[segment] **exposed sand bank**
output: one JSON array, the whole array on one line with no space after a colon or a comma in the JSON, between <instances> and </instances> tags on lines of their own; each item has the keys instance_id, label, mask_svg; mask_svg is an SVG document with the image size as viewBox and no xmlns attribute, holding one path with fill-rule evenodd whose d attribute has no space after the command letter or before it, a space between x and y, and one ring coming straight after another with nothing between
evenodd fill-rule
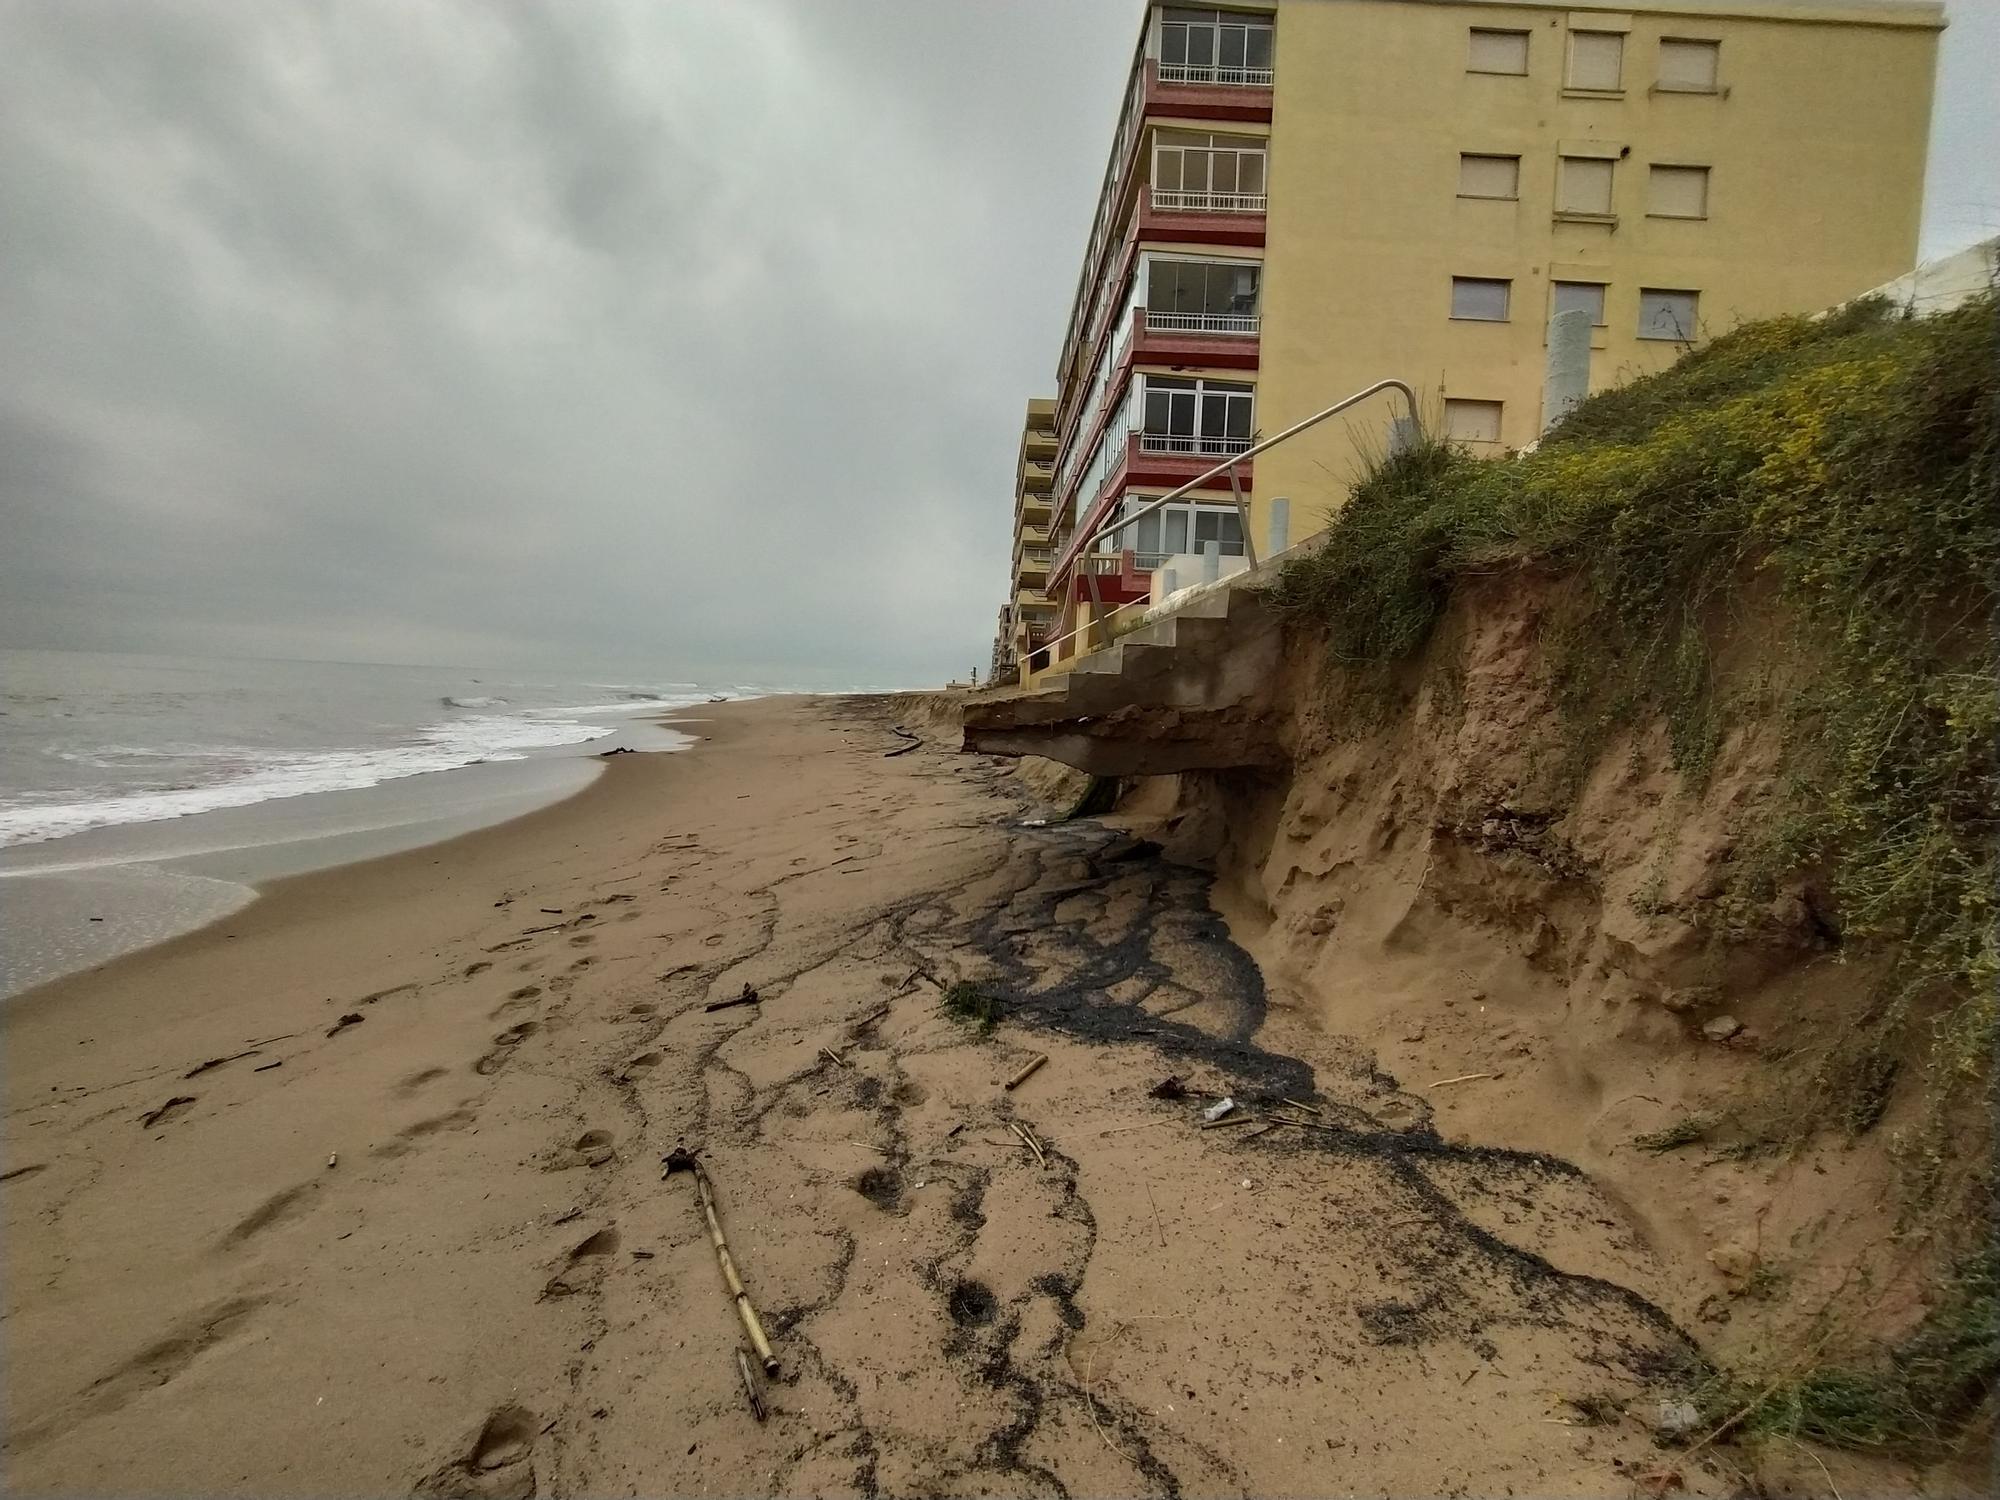
<instances>
[{"instance_id":1,"label":"exposed sand bank","mask_svg":"<svg viewBox=\"0 0 2000 1500\"><path fill-rule=\"evenodd\" d=\"M884 704L775 699L711 709L682 754L620 757L578 797L451 843L287 881L221 924L0 1007L6 1071L6 1481L17 1492L201 1494L1426 1493L1621 1494L1661 1458L1636 1422L1588 1428L1560 1398L1642 1393L1641 1378L1685 1347L1652 1282L1659 1268L1615 1207L1559 1159L1444 1143L1423 1129L1425 1078L1397 1082L1341 1037L1267 1005L1262 978L1207 904L1207 879L1096 823L1026 829L1018 778L939 737L893 760ZM679 1140L704 1147L733 1251L782 1361L762 1427L747 1411L732 1354L742 1339L685 1175L661 1181L660 1157ZM1148 1097L1169 1073L1195 1091L1303 1099L1335 1129L1197 1129L1201 1100ZM929 976L977 981L1006 1003L991 1038L944 1014ZM1011 1094L1001 1085L1038 1051L1050 1061ZM1697 1463L1683 1472L1697 1494L1728 1487ZM1046 1144L1045 1166L1007 1129L1013 1120ZM752 984L762 1005L704 1012Z\"/></svg>"}]
</instances>

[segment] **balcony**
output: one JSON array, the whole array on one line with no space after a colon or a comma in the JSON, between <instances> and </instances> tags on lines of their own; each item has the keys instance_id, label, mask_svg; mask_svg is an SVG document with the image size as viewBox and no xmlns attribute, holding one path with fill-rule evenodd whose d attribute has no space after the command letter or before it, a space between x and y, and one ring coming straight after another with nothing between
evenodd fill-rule
<instances>
[{"instance_id":1,"label":"balcony","mask_svg":"<svg viewBox=\"0 0 2000 1500\"><path fill-rule=\"evenodd\" d=\"M1124 262L1142 240L1224 245L1263 246L1268 194L1221 193L1158 189L1141 183L1134 227L1128 235L1117 271L1121 277L1128 268ZM1218 207L1221 202L1235 206Z\"/></svg>"},{"instance_id":2,"label":"balcony","mask_svg":"<svg viewBox=\"0 0 2000 1500\"><path fill-rule=\"evenodd\" d=\"M1260 316L1253 314L1174 312L1135 308L1130 311L1129 325L1122 334L1112 363L1114 385L1122 376L1128 361L1145 365L1242 370L1258 369L1260 350Z\"/></svg>"},{"instance_id":3,"label":"balcony","mask_svg":"<svg viewBox=\"0 0 2000 1500\"><path fill-rule=\"evenodd\" d=\"M1163 62L1157 65L1157 78L1163 84L1203 85L1270 89L1274 76L1271 68L1204 66Z\"/></svg>"},{"instance_id":4,"label":"balcony","mask_svg":"<svg viewBox=\"0 0 2000 1500\"><path fill-rule=\"evenodd\" d=\"M1162 213L1252 213L1260 215L1266 213L1268 195L1263 193L1233 193L1158 189L1151 190L1151 204Z\"/></svg>"},{"instance_id":5,"label":"balcony","mask_svg":"<svg viewBox=\"0 0 2000 1500\"><path fill-rule=\"evenodd\" d=\"M1030 457L1052 457L1056 451L1058 439L1055 428L1051 425L1028 427L1024 433L1024 450Z\"/></svg>"},{"instance_id":6,"label":"balcony","mask_svg":"<svg viewBox=\"0 0 2000 1500\"><path fill-rule=\"evenodd\" d=\"M1053 459L1031 459L1023 459L1020 471L1020 487L1024 492L1034 494L1047 494L1053 489L1055 475L1055 465Z\"/></svg>"},{"instance_id":7,"label":"balcony","mask_svg":"<svg viewBox=\"0 0 2000 1500\"><path fill-rule=\"evenodd\" d=\"M1210 466L1231 455L1245 451L1251 446L1251 439L1201 435L1168 434L1145 432L1137 435L1140 454L1192 455L1207 459Z\"/></svg>"},{"instance_id":8,"label":"balcony","mask_svg":"<svg viewBox=\"0 0 2000 1500\"><path fill-rule=\"evenodd\" d=\"M1050 527L1044 525L1018 525L1015 540L1016 547L1047 547L1051 541Z\"/></svg>"}]
</instances>

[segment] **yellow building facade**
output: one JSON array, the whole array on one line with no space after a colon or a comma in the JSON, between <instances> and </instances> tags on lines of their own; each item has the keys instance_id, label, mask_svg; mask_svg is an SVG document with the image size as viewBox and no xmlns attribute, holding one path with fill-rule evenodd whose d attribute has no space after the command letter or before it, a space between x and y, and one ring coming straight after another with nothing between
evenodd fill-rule
<instances>
[{"instance_id":1,"label":"yellow building facade","mask_svg":"<svg viewBox=\"0 0 2000 1500\"><path fill-rule=\"evenodd\" d=\"M1544 427L1550 315L1582 308L1591 322L1588 384L1595 390L1653 370L1738 321L1827 306L1907 271L1914 263L1941 8L1934 0L1706 0L1553 6L1505 0L1247 0L1227 9L1148 3L1058 369L1050 568L1041 598L1060 615L1054 650L1020 652L1025 677L1060 668L1094 642L1080 624L1142 601L1150 573L1211 551L1261 553L1322 527L1367 458L1393 442L1394 405L1380 397L1239 467L1248 537L1223 479L1101 540L1091 534L1353 391L1392 376L1420 390L1424 420L1480 453L1531 443ZM1272 534L1279 496L1290 525Z\"/></svg>"}]
</instances>

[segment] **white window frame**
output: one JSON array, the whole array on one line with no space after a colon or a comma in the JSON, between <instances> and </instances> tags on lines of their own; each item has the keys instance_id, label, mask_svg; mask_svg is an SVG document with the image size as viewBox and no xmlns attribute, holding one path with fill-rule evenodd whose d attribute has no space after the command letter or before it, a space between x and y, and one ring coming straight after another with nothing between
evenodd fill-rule
<instances>
[{"instance_id":1,"label":"white window frame","mask_svg":"<svg viewBox=\"0 0 2000 1500\"><path fill-rule=\"evenodd\" d=\"M1150 184L1153 207L1162 211L1224 212L1265 212L1268 200L1268 149L1266 138L1222 132L1197 132L1173 129L1154 132ZM1218 158L1230 157L1235 189L1218 192L1214 186ZM1175 160L1175 174L1182 185L1171 189L1161 187L1162 165L1170 154ZM1200 176L1206 185L1200 188L1187 188L1189 159L1201 158ZM1259 190L1252 192L1241 191L1245 164L1254 161ZM1205 144L1161 138L1167 135L1202 136ZM1237 143L1256 141L1255 147Z\"/></svg>"},{"instance_id":2,"label":"white window frame","mask_svg":"<svg viewBox=\"0 0 2000 1500\"><path fill-rule=\"evenodd\" d=\"M1275 35L1272 17L1265 15L1175 6L1161 9L1156 64L1161 83L1210 84L1233 86L1269 87L1273 80ZM1241 33L1242 61L1233 65L1222 60L1228 33ZM1208 35L1208 63L1190 61L1193 50L1188 44L1198 30ZM1177 28L1183 32L1183 62L1169 62L1169 31ZM1251 65L1250 54L1254 35L1262 33L1264 66Z\"/></svg>"},{"instance_id":3,"label":"white window frame","mask_svg":"<svg viewBox=\"0 0 2000 1500\"><path fill-rule=\"evenodd\" d=\"M1134 305L1144 311L1146 326L1149 332L1184 332L1255 337L1260 330L1263 265L1261 259L1223 256L1148 251L1141 255L1141 270L1135 282ZM1257 283L1252 310L1246 312L1189 313L1151 308L1154 269L1164 265L1197 265L1207 268L1254 271Z\"/></svg>"},{"instance_id":4,"label":"white window frame","mask_svg":"<svg viewBox=\"0 0 2000 1500\"><path fill-rule=\"evenodd\" d=\"M1135 567L1148 572L1162 566L1166 559L1178 555L1200 555L1203 540L1197 536L1203 522L1213 522L1218 532L1236 529L1235 539L1217 535L1221 557L1246 556L1240 517L1232 503L1189 500L1162 507L1114 534L1113 550L1135 552ZM1121 518L1152 504L1159 497L1129 493L1120 501L1119 514ZM1170 546L1169 529L1177 524L1180 529L1180 546ZM1150 530L1152 547L1145 546Z\"/></svg>"},{"instance_id":5,"label":"white window frame","mask_svg":"<svg viewBox=\"0 0 2000 1500\"><path fill-rule=\"evenodd\" d=\"M1138 396L1135 413L1141 452L1219 458L1246 450L1255 439L1255 387L1251 382L1219 380L1203 376L1169 376L1145 375L1134 378ZM1167 432L1149 431L1148 415L1155 393L1168 396L1170 414ZM1242 436L1204 433L1213 407L1220 402L1224 429L1237 424L1244 428ZM1171 415L1182 396L1192 401L1192 430L1186 434L1174 431L1177 419ZM1230 421L1241 401L1246 415L1241 423Z\"/></svg>"}]
</instances>

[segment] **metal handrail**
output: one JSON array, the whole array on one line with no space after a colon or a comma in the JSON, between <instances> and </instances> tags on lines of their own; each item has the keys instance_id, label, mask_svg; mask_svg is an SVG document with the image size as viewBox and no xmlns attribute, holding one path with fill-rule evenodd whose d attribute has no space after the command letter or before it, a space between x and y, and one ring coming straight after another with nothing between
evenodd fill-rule
<instances>
[{"instance_id":1,"label":"metal handrail","mask_svg":"<svg viewBox=\"0 0 2000 1500\"><path fill-rule=\"evenodd\" d=\"M1079 561L1099 541L1132 525L1226 472L1232 487L1249 565L1254 568L1257 562L1247 511L1235 474L1236 466L1378 393L1392 389L1401 393L1407 405L1415 435L1421 438L1422 424L1415 391L1408 383L1389 378L1376 383L1278 433L1251 446L1126 517L1107 523L1089 535L1070 555Z\"/></svg>"}]
</instances>

